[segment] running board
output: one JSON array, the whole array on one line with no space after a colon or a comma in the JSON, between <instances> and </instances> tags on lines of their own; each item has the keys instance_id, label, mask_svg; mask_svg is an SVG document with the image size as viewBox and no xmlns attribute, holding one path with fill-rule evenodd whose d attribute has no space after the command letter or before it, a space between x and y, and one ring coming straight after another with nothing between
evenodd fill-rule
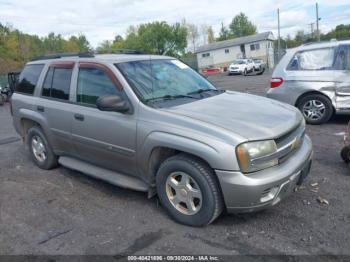
<instances>
[{"instance_id":1,"label":"running board","mask_svg":"<svg viewBox=\"0 0 350 262\"><path fill-rule=\"evenodd\" d=\"M117 186L138 191L147 192L149 188L147 184L139 179L132 176L129 176L122 174L90 164L86 162L70 157L63 156L60 157L58 162L63 166L68 168L74 170L81 172L87 175L95 178L100 179Z\"/></svg>"}]
</instances>

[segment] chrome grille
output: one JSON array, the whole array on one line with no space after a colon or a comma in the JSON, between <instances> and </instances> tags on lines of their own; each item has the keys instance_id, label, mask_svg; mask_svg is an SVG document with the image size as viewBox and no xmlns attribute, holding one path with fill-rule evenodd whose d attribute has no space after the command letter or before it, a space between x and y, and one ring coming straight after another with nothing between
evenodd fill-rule
<instances>
[{"instance_id":1,"label":"chrome grille","mask_svg":"<svg viewBox=\"0 0 350 262\"><path fill-rule=\"evenodd\" d=\"M279 138L275 139L275 140L277 147L277 151L274 153L269 155L256 158L251 161L252 165L260 164L261 163L265 163L268 161L276 160L277 159L279 164L282 163L288 159L300 146L303 142L305 134L305 124L300 124L299 126Z\"/></svg>"},{"instance_id":2,"label":"chrome grille","mask_svg":"<svg viewBox=\"0 0 350 262\"><path fill-rule=\"evenodd\" d=\"M278 151L278 155L279 163L282 163L288 159L300 146L303 142L305 135L305 125L301 124L296 128L289 132L285 135L275 140L277 145Z\"/></svg>"},{"instance_id":3,"label":"chrome grille","mask_svg":"<svg viewBox=\"0 0 350 262\"><path fill-rule=\"evenodd\" d=\"M267 161L275 160L278 159L278 164L282 163L288 159L299 147L303 142L303 141L305 134L305 126L306 125L302 124L296 128L279 138L275 140L277 147L277 151L271 155L265 156L252 160L252 164L255 164L264 163Z\"/></svg>"}]
</instances>

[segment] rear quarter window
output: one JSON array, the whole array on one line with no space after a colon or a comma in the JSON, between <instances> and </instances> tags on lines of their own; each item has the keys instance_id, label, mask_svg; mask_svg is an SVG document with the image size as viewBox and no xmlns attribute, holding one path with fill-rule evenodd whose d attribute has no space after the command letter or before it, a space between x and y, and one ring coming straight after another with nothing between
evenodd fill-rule
<instances>
[{"instance_id":1,"label":"rear quarter window","mask_svg":"<svg viewBox=\"0 0 350 262\"><path fill-rule=\"evenodd\" d=\"M21 93L33 95L36 86L40 75L44 66L44 64L35 64L31 65L26 65L22 71L19 77L19 81L15 91Z\"/></svg>"},{"instance_id":2,"label":"rear quarter window","mask_svg":"<svg viewBox=\"0 0 350 262\"><path fill-rule=\"evenodd\" d=\"M331 70L333 67L334 58L335 52L335 48L321 48L319 49L309 50L297 52L293 57L287 66L287 70L292 71L315 70Z\"/></svg>"}]
</instances>

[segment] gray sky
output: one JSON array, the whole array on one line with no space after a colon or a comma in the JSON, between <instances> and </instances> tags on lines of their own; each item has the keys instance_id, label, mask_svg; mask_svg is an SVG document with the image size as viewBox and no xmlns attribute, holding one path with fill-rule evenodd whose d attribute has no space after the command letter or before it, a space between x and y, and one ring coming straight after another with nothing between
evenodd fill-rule
<instances>
[{"instance_id":1,"label":"gray sky","mask_svg":"<svg viewBox=\"0 0 350 262\"><path fill-rule=\"evenodd\" d=\"M29 0L25 1L15 0L0 0L0 22L4 24L10 24L14 27L24 32L44 36L50 32L61 33L65 38L73 34L84 33L95 48L102 40L112 40L116 34L125 35L127 26L158 20L163 20L170 23L179 22L183 19L190 23L212 25L217 36L222 22L228 25L234 16L240 12L247 14L251 21L257 25L259 32L272 31L277 36L277 20L276 9L281 8L281 32L284 36L288 34L294 35L296 31L302 29L306 32L310 32L310 23L315 21L315 2L306 0L259 0L240 1L234 0L203 0L199 1L183 0L93 0L62 0L58 1L40 0ZM327 32L336 25L342 23L350 24L350 0L319 0L320 14L321 18L320 27L323 32Z\"/></svg>"}]
</instances>

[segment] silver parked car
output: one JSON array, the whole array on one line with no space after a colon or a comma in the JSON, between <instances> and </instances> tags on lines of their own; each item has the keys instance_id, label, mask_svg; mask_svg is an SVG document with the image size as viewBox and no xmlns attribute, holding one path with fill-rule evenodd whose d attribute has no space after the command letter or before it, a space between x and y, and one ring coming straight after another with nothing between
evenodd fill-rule
<instances>
[{"instance_id":1,"label":"silver parked car","mask_svg":"<svg viewBox=\"0 0 350 262\"><path fill-rule=\"evenodd\" d=\"M288 50L274 70L271 81L271 86L267 93L267 97L275 99L298 107L309 124L321 124L327 122L334 113L339 114L350 114L350 41L331 41L327 42L309 44Z\"/></svg>"},{"instance_id":2,"label":"silver parked car","mask_svg":"<svg viewBox=\"0 0 350 262\"><path fill-rule=\"evenodd\" d=\"M254 65L254 70L257 71L265 71L266 67L266 62L265 64L264 60L260 59L253 59Z\"/></svg>"},{"instance_id":3,"label":"silver parked car","mask_svg":"<svg viewBox=\"0 0 350 262\"><path fill-rule=\"evenodd\" d=\"M198 226L207 225L216 219L225 208L229 212L249 212L275 205L292 192L297 184L301 184L309 172L312 158L312 147L310 139L305 133L305 121L298 110L289 105L261 97L229 91L218 90L203 77L183 63L171 57L143 55L85 55L44 57L26 64L20 76L18 84L11 100L14 126L28 146L33 160L40 168L51 169L59 164L122 187L147 192L149 197L158 194L161 204L175 220L188 225Z\"/></svg>"}]
</instances>

